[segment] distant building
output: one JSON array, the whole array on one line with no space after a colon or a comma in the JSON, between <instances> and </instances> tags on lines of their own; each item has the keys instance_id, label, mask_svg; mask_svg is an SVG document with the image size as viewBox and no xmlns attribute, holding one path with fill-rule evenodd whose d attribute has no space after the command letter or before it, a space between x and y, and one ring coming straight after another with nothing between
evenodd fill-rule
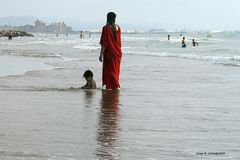
<instances>
[{"instance_id":1,"label":"distant building","mask_svg":"<svg viewBox=\"0 0 240 160\"><path fill-rule=\"evenodd\" d=\"M56 23L57 22L53 23L52 23L46 27L46 32L50 32L61 33L69 33L73 32L71 27L67 26L66 25L64 22L60 22Z\"/></svg>"},{"instance_id":2,"label":"distant building","mask_svg":"<svg viewBox=\"0 0 240 160\"><path fill-rule=\"evenodd\" d=\"M60 22L56 23L56 22L49 24L51 25L46 26L45 23L42 22L38 20L35 23L35 28L37 32L47 32L62 33L66 33L73 32L71 27L67 26L64 22Z\"/></svg>"},{"instance_id":3,"label":"distant building","mask_svg":"<svg viewBox=\"0 0 240 160\"><path fill-rule=\"evenodd\" d=\"M23 29L18 29L24 31L29 32L33 31L35 29L34 26L30 25L26 25L18 27Z\"/></svg>"},{"instance_id":4,"label":"distant building","mask_svg":"<svg viewBox=\"0 0 240 160\"><path fill-rule=\"evenodd\" d=\"M73 32L72 27L68 26L66 26L65 31L65 32L69 33Z\"/></svg>"},{"instance_id":5,"label":"distant building","mask_svg":"<svg viewBox=\"0 0 240 160\"><path fill-rule=\"evenodd\" d=\"M31 25L17 26L12 26L8 25L0 26L0 30L11 30L11 29L23 31L30 32L41 32L58 33L69 33L73 32L72 28L71 27L66 25L64 22L60 22L56 23L57 22L52 23L49 25L48 26L43 22L38 19L35 21L35 25Z\"/></svg>"},{"instance_id":6,"label":"distant building","mask_svg":"<svg viewBox=\"0 0 240 160\"><path fill-rule=\"evenodd\" d=\"M35 28L37 32L41 31L39 32L44 31L45 31L46 27L45 23L40 21L37 19L35 22Z\"/></svg>"},{"instance_id":7,"label":"distant building","mask_svg":"<svg viewBox=\"0 0 240 160\"><path fill-rule=\"evenodd\" d=\"M5 26L0 26L0 30L10 30L14 28L10 25L3 25Z\"/></svg>"},{"instance_id":8,"label":"distant building","mask_svg":"<svg viewBox=\"0 0 240 160\"><path fill-rule=\"evenodd\" d=\"M151 29L147 32L152 33L164 33L166 31L162 29Z\"/></svg>"},{"instance_id":9,"label":"distant building","mask_svg":"<svg viewBox=\"0 0 240 160\"><path fill-rule=\"evenodd\" d=\"M57 32L60 33L65 33L66 26L64 22L60 22L58 23L57 24Z\"/></svg>"},{"instance_id":10,"label":"distant building","mask_svg":"<svg viewBox=\"0 0 240 160\"><path fill-rule=\"evenodd\" d=\"M51 23L51 24L47 26L46 31L47 32L57 32L57 23Z\"/></svg>"}]
</instances>

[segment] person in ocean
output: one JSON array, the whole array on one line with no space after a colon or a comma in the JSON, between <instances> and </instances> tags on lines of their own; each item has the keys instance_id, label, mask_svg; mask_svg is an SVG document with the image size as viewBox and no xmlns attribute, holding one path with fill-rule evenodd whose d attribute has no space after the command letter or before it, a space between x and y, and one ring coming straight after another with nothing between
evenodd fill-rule
<instances>
[{"instance_id":1,"label":"person in ocean","mask_svg":"<svg viewBox=\"0 0 240 160\"><path fill-rule=\"evenodd\" d=\"M96 88L96 83L94 79L93 80L93 75L92 71L88 70L84 72L86 73L83 74L83 76L87 82L86 85L82 86L81 89L96 89L97 87Z\"/></svg>"},{"instance_id":2,"label":"person in ocean","mask_svg":"<svg viewBox=\"0 0 240 160\"><path fill-rule=\"evenodd\" d=\"M119 90L120 88L119 78L120 72L120 66L122 57L121 42L121 30L119 26L115 23L116 18L116 14L110 11L107 15L107 24L103 27L100 41L101 49L99 59L100 62L103 62L102 79L102 87L106 86L106 89L111 90Z\"/></svg>"},{"instance_id":3,"label":"person in ocean","mask_svg":"<svg viewBox=\"0 0 240 160\"><path fill-rule=\"evenodd\" d=\"M84 32L82 31L80 31L80 37L81 39L84 38Z\"/></svg>"},{"instance_id":4,"label":"person in ocean","mask_svg":"<svg viewBox=\"0 0 240 160\"><path fill-rule=\"evenodd\" d=\"M183 37L182 42L182 48L186 48L185 37Z\"/></svg>"},{"instance_id":5,"label":"person in ocean","mask_svg":"<svg viewBox=\"0 0 240 160\"><path fill-rule=\"evenodd\" d=\"M170 35L168 35L168 40L170 40Z\"/></svg>"},{"instance_id":6,"label":"person in ocean","mask_svg":"<svg viewBox=\"0 0 240 160\"><path fill-rule=\"evenodd\" d=\"M193 47L198 46L198 43L193 39L192 38L192 43Z\"/></svg>"}]
</instances>

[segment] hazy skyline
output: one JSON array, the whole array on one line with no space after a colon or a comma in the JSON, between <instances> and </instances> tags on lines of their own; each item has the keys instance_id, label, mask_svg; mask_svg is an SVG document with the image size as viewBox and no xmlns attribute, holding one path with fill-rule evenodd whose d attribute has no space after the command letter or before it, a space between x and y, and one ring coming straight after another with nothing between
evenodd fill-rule
<instances>
[{"instance_id":1,"label":"hazy skyline","mask_svg":"<svg viewBox=\"0 0 240 160\"><path fill-rule=\"evenodd\" d=\"M117 14L117 23L121 25L122 24L131 28L141 28L145 29L158 28L169 30L182 29L188 29L195 30L199 29L222 30L240 30L240 21L237 20L240 15L240 11L238 8L240 5L240 1L234 0L203 0L199 1L187 0L140 0L138 1L134 0L130 1L126 0L107 0L103 1L91 0L43 0L39 1L33 0L9 0L7 1L2 1L0 6L7 6L5 7L1 7L0 13L0 17L11 16L32 16L49 20L53 19L66 21L67 22L75 22L86 27L87 25L97 27L105 24L107 12L112 11Z\"/></svg>"}]
</instances>

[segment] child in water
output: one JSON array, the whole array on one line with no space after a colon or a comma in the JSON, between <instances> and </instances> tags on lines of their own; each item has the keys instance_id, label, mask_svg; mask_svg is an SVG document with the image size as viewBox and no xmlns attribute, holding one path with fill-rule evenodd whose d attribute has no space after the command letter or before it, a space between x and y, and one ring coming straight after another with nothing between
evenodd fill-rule
<instances>
[{"instance_id":1,"label":"child in water","mask_svg":"<svg viewBox=\"0 0 240 160\"><path fill-rule=\"evenodd\" d=\"M85 71L85 72L83 76L86 80L87 81L86 85L82 86L81 89L96 89L96 83L94 79L93 80L93 75L92 71L89 70Z\"/></svg>"},{"instance_id":2,"label":"child in water","mask_svg":"<svg viewBox=\"0 0 240 160\"><path fill-rule=\"evenodd\" d=\"M183 37L182 42L182 48L186 48L185 37Z\"/></svg>"},{"instance_id":3,"label":"child in water","mask_svg":"<svg viewBox=\"0 0 240 160\"><path fill-rule=\"evenodd\" d=\"M192 43L193 47L198 46L198 43L193 39L192 38Z\"/></svg>"}]
</instances>

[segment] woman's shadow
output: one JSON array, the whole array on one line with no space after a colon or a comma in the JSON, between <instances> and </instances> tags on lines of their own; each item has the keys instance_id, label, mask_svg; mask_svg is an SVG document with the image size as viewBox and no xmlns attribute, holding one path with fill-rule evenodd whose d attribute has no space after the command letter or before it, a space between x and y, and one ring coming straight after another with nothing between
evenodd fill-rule
<instances>
[{"instance_id":1,"label":"woman's shadow","mask_svg":"<svg viewBox=\"0 0 240 160\"><path fill-rule=\"evenodd\" d=\"M102 98L100 102L101 106L100 112L98 117L97 136L97 144L96 155L98 159L109 159L113 160L114 159L118 159L119 155L116 152L118 134L119 126L118 127L119 115L118 111L119 107L119 91L108 91L104 90L103 92L102 90Z\"/></svg>"}]
</instances>

